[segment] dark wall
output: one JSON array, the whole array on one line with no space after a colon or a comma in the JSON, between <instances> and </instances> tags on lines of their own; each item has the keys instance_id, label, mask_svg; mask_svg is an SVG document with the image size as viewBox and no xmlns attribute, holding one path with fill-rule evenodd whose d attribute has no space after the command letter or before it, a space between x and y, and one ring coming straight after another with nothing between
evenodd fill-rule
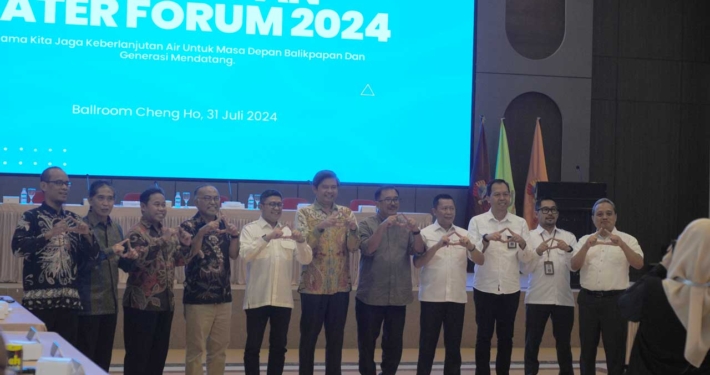
<instances>
[{"instance_id":1,"label":"dark wall","mask_svg":"<svg viewBox=\"0 0 710 375\"><path fill-rule=\"evenodd\" d=\"M710 160L710 24L710 2L706 0L594 0L594 24L590 172L591 180L607 182L610 197L618 206L618 228L638 238L645 252L647 263L657 262L670 239L676 237L691 220L708 215Z\"/></svg>"}]
</instances>

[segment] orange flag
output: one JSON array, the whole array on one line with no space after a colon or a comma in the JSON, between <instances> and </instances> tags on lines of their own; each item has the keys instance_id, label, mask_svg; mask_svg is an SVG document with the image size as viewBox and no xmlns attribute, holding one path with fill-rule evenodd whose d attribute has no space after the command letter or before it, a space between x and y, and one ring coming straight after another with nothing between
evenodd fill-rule
<instances>
[{"instance_id":1,"label":"orange flag","mask_svg":"<svg viewBox=\"0 0 710 375\"><path fill-rule=\"evenodd\" d=\"M546 182L548 180L540 122L540 118L537 118L536 126L534 136L526 184L524 200L524 217L528 224L530 230L537 228L538 222L535 212L535 205L537 182L542 181Z\"/></svg>"}]
</instances>

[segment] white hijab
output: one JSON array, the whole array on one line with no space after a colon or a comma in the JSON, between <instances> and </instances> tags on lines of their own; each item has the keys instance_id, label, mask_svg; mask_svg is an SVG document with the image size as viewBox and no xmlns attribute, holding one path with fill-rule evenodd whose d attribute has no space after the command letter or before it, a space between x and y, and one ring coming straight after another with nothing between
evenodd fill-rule
<instances>
[{"instance_id":1,"label":"white hijab","mask_svg":"<svg viewBox=\"0 0 710 375\"><path fill-rule=\"evenodd\" d=\"M710 219L699 219L690 223L685 229L679 238L672 256L668 271L667 277L663 282L664 291L675 313L687 331L684 355L688 362L696 367L700 367L710 348L710 225Z\"/></svg>"}]
</instances>

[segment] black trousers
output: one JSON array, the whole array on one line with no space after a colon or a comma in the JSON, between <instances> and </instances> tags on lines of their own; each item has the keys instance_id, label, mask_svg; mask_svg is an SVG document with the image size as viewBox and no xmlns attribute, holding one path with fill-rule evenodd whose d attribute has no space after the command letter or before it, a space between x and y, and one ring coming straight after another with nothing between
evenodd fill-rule
<instances>
[{"instance_id":1,"label":"black trousers","mask_svg":"<svg viewBox=\"0 0 710 375\"><path fill-rule=\"evenodd\" d=\"M112 353L117 322L117 314L108 314L104 315L79 315L78 320L78 331L77 348L85 355L105 371L108 372L111 364Z\"/></svg>"},{"instance_id":2,"label":"black trousers","mask_svg":"<svg viewBox=\"0 0 710 375\"><path fill-rule=\"evenodd\" d=\"M433 364L435 353L442 325L444 329L445 361L443 375L459 375L461 371L461 355L460 350L465 312L465 304L449 302L421 302L419 353L417 368L417 375L430 375Z\"/></svg>"},{"instance_id":3,"label":"black trousers","mask_svg":"<svg viewBox=\"0 0 710 375\"><path fill-rule=\"evenodd\" d=\"M168 352L173 315L173 311L146 311L124 307L124 334L125 348L124 373L132 375L162 375Z\"/></svg>"},{"instance_id":4,"label":"black trousers","mask_svg":"<svg viewBox=\"0 0 710 375\"><path fill-rule=\"evenodd\" d=\"M47 331L57 333L69 343L76 347L77 343L78 325L78 310L64 309L45 309L41 310L32 310L31 312L46 325Z\"/></svg>"},{"instance_id":5,"label":"black trousers","mask_svg":"<svg viewBox=\"0 0 710 375\"><path fill-rule=\"evenodd\" d=\"M267 323L270 323L269 352L267 370L267 375L282 375L284 367L288 332L292 309L290 308L271 306L265 306L257 308L245 310L246 315L247 337L244 355L245 375L258 375L260 372L260 360L259 355Z\"/></svg>"},{"instance_id":6,"label":"black trousers","mask_svg":"<svg viewBox=\"0 0 710 375\"><path fill-rule=\"evenodd\" d=\"M299 363L299 375L312 375L314 370L314 357L317 340L321 330L325 325L326 347L326 375L341 375L341 369L343 338L349 303L349 292L342 292L329 295L318 295L301 293L301 306L302 312L300 324Z\"/></svg>"},{"instance_id":7,"label":"black trousers","mask_svg":"<svg viewBox=\"0 0 710 375\"><path fill-rule=\"evenodd\" d=\"M376 375L376 365L374 359L376 342L382 327L383 333L381 344L382 350L382 357L381 368L384 375L395 375L401 360L403 345L403 336L406 314L406 306L379 306L369 305L356 299L356 314L358 337L359 361L359 372L363 375Z\"/></svg>"},{"instance_id":8,"label":"black trousers","mask_svg":"<svg viewBox=\"0 0 710 375\"><path fill-rule=\"evenodd\" d=\"M556 348L558 363L560 368L559 375L573 375L573 364L571 346L571 334L574 322L574 307L570 306L527 304L526 308L525 323L526 327L525 340L525 352L524 357L525 375L537 375L539 370L539 363L538 359L539 349L548 319L552 318L553 333L556 343Z\"/></svg>"},{"instance_id":9,"label":"black trousers","mask_svg":"<svg viewBox=\"0 0 710 375\"><path fill-rule=\"evenodd\" d=\"M490 358L491 340L495 329L497 341L496 375L509 375L512 351L512 343L516 313L519 305L520 292L509 294L495 294L487 293L474 289L474 299L476 315L477 335L475 352L476 366L475 375L490 375Z\"/></svg>"},{"instance_id":10,"label":"black trousers","mask_svg":"<svg viewBox=\"0 0 710 375\"><path fill-rule=\"evenodd\" d=\"M608 375L622 375L624 371L626 354L626 346L628 323L622 316L617 306L617 302L620 294L609 296L598 297L583 289L578 294L581 353L580 360L580 375L594 375L596 371L596 355L601 333L606 359Z\"/></svg>"}]
</instances>

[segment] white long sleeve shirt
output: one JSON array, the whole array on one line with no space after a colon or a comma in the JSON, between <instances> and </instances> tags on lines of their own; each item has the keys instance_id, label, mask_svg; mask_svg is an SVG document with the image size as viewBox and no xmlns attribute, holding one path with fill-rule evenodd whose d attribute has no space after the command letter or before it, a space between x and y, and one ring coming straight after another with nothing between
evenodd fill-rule
<instances>
[{"instance_id":1,"label":"white long sleeve shirt","mask_svg":"<svg viewBox=\"0 0 710 375\"><path fill-rule=\"evenodd\" d=\"M265 219L261 218L248 224L242 229L241 240L241 254L247 264L246 289L243 305L244 309L251 309L269 305L272 306L293 308L293 295L291 282L293 270L293 257L295 256L298 262L304 265L309 264L313 258L312 250L307 243L298 243L291 239L276 239L266 242L263 236L271 234L274 229ZM280 222L277 227L284 228Z\"/></svg>"}]
</instances>

